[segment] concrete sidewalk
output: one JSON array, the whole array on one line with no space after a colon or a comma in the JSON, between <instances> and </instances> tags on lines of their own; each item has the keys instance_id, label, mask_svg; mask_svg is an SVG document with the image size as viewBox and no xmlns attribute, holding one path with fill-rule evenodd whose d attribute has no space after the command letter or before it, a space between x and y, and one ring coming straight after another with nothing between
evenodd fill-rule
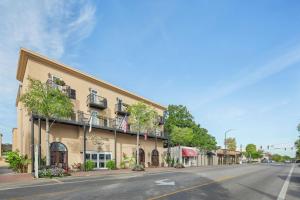
<instances>
[{"instance_id":1,"label":"concrete sidewalk","mask_svg":"<svg viewBox=\"0 0 300 200\"><path fill-rule=\"evenodd\" d=\"M35 179L32 174L24 173L13 173L2 175L0 175L0 190L4 190L10 188L30 186L53 183L58 182L65 181L78 180L85 179L89 177L94 178L99 178L103 177L103 178L112 176L114 177L118 175L122 176L133 175L140 175L153 174L173 172L182 172L194 170L202 170L219 168L223 167L227 167L231 168L236 166L232 165L230 166L210 166L194 167L184 168L178 169L170 167L158 168L146 168L145 171L133 171L130 169L106 170L99 170L83 172L83 171L71 173L71 176L55 178L50 179L46 178Z\"/></svg>"}]
</instances>

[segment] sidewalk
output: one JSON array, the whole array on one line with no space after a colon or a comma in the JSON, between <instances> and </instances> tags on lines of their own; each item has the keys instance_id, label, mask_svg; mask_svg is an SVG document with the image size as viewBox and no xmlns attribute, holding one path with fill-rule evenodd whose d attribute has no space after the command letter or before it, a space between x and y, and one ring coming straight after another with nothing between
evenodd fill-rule
<instances>
[{"instance_id":1,"label":"sidewalk","mask_svg":"<svg viewBox=\"0 0 300 200\"><path fill-rule=\"evenodd\" d=\"M110 175L125 174L142 173L153 173L162 172L173 171L177 169L170 167L163 167L165 168L160 167L158 168L146 168L145 171L132 171L131 169L127 169L109 170L99 170L91 171L83 172L85 171L75 172L71 173L71 176L74 177L80 177L93 176Z\"/></svg>"},{"instance_id":2,"label":"sidewalk","mask_svg":"<svg viewBox=\"0 0 300 200\"><path fill-rule=\"evenodd\" d=\"M146 168L145 171L133 171L130 169L106 170L99 170L83 172L83 171L71 173L71 176L64 177L60 178L51 178L53 179L45 178L35 179L32 174L24 173L20 174L16 173L12 173L3 175L0 174L0 190L17 187L21 187L37 185L50 183L50 184L68 180L78 180L83 179L88 177L95 178L103 177L120 175L120 176L124 175L124 176L132 174L140 175L149 174L163 173L170 172L186 172L192 170L201 170L218 168L223 167L233 167L239 165L223 166L217 165L215 166L210 166L192 167L177 169L172 167Z\"/></svg>"}]
</instances>

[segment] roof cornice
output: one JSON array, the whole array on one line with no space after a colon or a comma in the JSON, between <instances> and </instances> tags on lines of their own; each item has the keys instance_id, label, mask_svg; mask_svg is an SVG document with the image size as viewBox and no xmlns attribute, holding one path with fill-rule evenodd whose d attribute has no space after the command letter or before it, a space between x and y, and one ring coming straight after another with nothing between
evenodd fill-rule
<instances>
[{"instance_id":1,"label":"roof cornice","mask_svg":"<svg viewBox=\"0 0 300 200\"><path fill-rule=\"evenodd\" d=\"M16 78L21 82L23 82L25 72L27 64L27 62L29 58L44 64L46 64L52 67L69 73L73 75L89 81L93 83L97 84L105 88L110 89L126 96L133 98L151 105L160 109L166 110L166 107L156 103L150 100L140 96L134 94L130 92L113 85L102 80L96 78L92 76L79 71L71 67L58 62L58 61L53 60L46 57L42 55L27 49L21 47Z\"/></svg>"}]
</instances>

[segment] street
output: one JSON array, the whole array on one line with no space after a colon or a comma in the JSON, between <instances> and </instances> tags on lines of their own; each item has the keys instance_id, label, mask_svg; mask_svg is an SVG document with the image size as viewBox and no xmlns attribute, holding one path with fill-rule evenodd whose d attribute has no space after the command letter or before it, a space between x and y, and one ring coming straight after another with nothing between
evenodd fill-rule
<instances>
[{"instance_id":1,"label":"street","mask_svg":"<svg viewBox=\"0 0 300 200\"><path fill-rule=\"evenodd\" d=\"M71 177L58 179L54 179L50 182L38 183L31 185L22 185L5 188L0 188L0 199L26 199L30 200L37 199L107 199L190 199L241 199L245 200L249 199L280 199L279 196L289 200L300 199L300 168L298 165L286 164L257 164L258 165L223 166L200 168L194 168L176 169L167 172L153 173L138 173L121 175L93 177ZM291 174L289 182L285 182L290 172Z\"/></svg>"}]
</instances>

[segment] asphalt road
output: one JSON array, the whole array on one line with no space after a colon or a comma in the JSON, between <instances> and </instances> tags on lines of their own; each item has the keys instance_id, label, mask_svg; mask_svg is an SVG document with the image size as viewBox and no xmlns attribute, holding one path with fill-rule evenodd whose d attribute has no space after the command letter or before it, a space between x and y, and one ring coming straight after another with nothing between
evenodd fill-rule
<instances>
[{"instance_id":1,"label":"asphalt road","mask_svg":"<svg viewBox=\"0 0 300 200\"><path fill-rule=\"evenodd\" d=\"M167 172L153 174L141 173L114 176L71 178L57 179L50 183L31 185L7 189L0 189L0 199L26 199L30 200L41 199L45 200L50 199L70 199L74 200L79 199L106 199L173 199L181 200L186 199L211 199L209 200L228 199L256 200L263 199L277 199L280 197L291 200L300 199L300 166L291 164L281 165L260 164L256 165L228 166L206 168L188 168Z\"/></svg>"}]
</instances>

